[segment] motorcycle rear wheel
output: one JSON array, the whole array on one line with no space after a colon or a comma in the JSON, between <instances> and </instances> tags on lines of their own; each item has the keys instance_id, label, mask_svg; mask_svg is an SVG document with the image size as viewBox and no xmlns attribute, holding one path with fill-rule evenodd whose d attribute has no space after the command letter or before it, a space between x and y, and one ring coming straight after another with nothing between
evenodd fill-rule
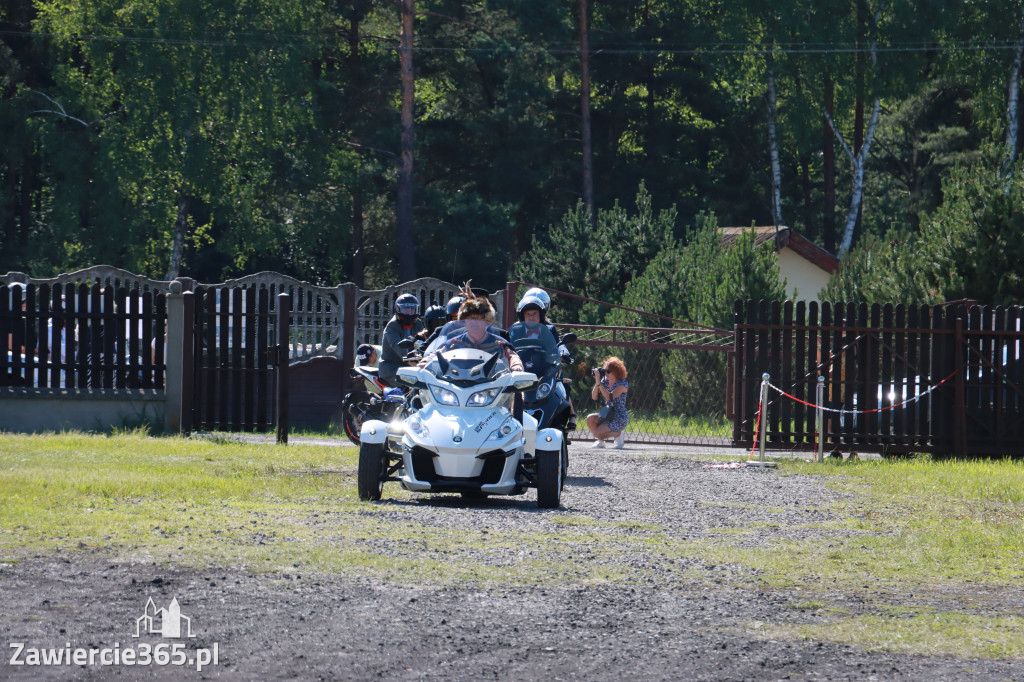
<instances>
[{"instance_id":1,"label":"motorcycle rear wheel","mask_svg":"<svg viewBox=\"0 0 1024 682\"><path fill-rule=\"evenodd\" d=\"M374 404L370 401L374 395L366 391L355 391L344 397L342 404L342 418L345 434L354 445L361 445L360 435L362 423L369 419L379 419L381 415L381 403Z\"/></svg>"}]
</instances>

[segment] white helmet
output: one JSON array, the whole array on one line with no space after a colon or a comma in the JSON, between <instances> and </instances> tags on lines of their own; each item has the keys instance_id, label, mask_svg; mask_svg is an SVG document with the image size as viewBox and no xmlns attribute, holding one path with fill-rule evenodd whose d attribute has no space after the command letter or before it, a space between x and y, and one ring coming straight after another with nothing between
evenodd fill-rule
<instances>
[{"instance_id":1,"label":"white helmet","mask_svg":"<svg viewBox=\"0 0 1024 682\"><path fill-rule=\"evenodd\" d=\"M534 296L539 299L545 312L550 309L550 296L546 291L538 287L533 287L525 292L523 296L523 301L528 297Z\"/></svg>"},{"instance_id":2,"label":"white helmet","mask_svg":"<svg viewBox=\"0 0 1024 682\"><path fill-rule=\"evenodd\" d=\"M526 310L535 310L539 311L541 323L545 321L546 311L546 306L540 297L533 294L528 294L521 299L517 307L517 316L522 322Z\"/></svg>"}]
</instances>

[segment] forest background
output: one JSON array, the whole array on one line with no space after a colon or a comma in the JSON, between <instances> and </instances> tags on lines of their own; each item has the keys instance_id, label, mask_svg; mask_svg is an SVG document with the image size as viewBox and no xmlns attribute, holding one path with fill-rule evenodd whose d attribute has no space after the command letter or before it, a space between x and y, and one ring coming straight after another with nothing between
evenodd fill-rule
<instances>
[{"instance_id":1,"label":"forest background","mask_svg":"<svg viewBox=\"0 0 1024 682\"><path fill-rule=\"evenodd\" d=\"M969 297L988 303L1018 303L1024 295L1024 186L1017 161L1024 4L1018 0L776 0L614 0L5 0L0 18L0 271L19 270L41 278L103 262L152 277L188 276L207 282L269 269L324 285L350 281L373 288L426 275L496 289L511 277L697 322L726 326L734 297L784 298L773 254L745 240L724 252L714 232L718 225L788 225L840 256L844 266L824 296L836 300L934 302ZM637 323L627 315L575 305L560 318Z\"/></svg>"}]
</instances>

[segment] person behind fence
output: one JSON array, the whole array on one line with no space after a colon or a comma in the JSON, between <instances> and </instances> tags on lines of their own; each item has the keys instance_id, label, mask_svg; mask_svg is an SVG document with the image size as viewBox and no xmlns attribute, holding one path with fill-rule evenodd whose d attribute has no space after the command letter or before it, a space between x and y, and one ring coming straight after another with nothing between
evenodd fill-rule
<instances>
[{"instance_id":1,"label":"person behind fence","mask_svg":"<svg viewBox=\"0 0 1024 682\"><path fill-rule=\"evenodd\" d=\"M419 315L419 301L417 297L411 294L402 294L395 301L395 314L385 327L382 338L379 368L379 378L390 386L394 387L398 368L404 365L405 351L398 347L399 342L406 338L411 338L424 329L424 324Z\"/></svg>"},{"instance_id":2,"label":"person behind fence","mask_svg":"<svg viewBox=\"0 0 1024 682\"><path fill-rule=\"evenodd\" d=\"M601 413L589 414L586 419L587 425L596 440L593 447L604 448L606 439L614 438L614 448L621 449L624 445L624 430L628 422L626 403L628 391L627 371L621 359L612 355L605 360L601 367L594 369L592 373L595 381L591 397L603 405Z\"/></svg>"}]
</instances>

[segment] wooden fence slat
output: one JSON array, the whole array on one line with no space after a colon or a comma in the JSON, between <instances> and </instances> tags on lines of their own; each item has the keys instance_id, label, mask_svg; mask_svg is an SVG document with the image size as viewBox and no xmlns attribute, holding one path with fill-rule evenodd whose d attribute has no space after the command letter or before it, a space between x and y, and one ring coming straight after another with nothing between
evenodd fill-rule
<instances>
[{"instance_id":1,"label":"wooden fence slat","mask_svg":"<svg viewBox=\"0 0 1024 682\"><path fill-rule=\"evenodd\" d=\"M49 301L50 319L49 329L50 343L50 369L47 385L51 387L63 387L62 374L62 368L67 350L67 337L64 316L64 307L61 292L61 286L53 285L50 289Z\"/></svg>"},{"instance_id":2,"label":"wooden fence slat","mask_svg":"<svg viewBox=\"0 0 1024 682\"><path fill-rule=\"evenodd\" d=\"M8 354L11 349L11 337L13 330L14 316L11 309L10 300L12 293L6 284L0 284L0 385L15 385L16 381L11 366L10 360L14 359Z\"/></svg>"},{"instance_id":3,"label":"wooden fence slat","mask_svg":"<svg viewBox=\"0 0 1024 682\"><path fill-rule=\"evenodd\" d=\"M49 387L51 349L52 336L48 331L50 293L48 283L36 286L36 299L34 308L32 312L32 325L34 329L37 342L33 347L26 349L26 355L32 355L36 364L36 370L27 376L39 377L33 384L40 387Z\"/></svg>"},{"instance_id":4,"label":"wooden fence slat","mask_svg":"<svg viewBox=\"0 0 1024 682\"><path fill-rule=\"evenodd\" d=\"M242 420L246 431L255 430L256 426L255 406L256 402L256 372L262 369L257 366L255 353L256 341L256 324L257 302L259 289L247 289L244 305L244 359L243 366L246 371L243 380L243 413Z\"/></svg>"},{"instance_id":5,"label":"wooden fence slat","mask_svg":"<svg viewBox=\"0 0 1024 682\"><path fill-rule=\"evenodd\" d=\"M806 322L809 328L807 343L809 387L810 402L817 404L818 398L817 389L819 376L824 376L822 369L821 339L818 333L819 305L817 301L811 301L808 307ZM823 440L827 437L824 431L818 433L819 426L824 429L824 424L818 425L817 418L817 410L808 409L808 431L812 434L810 443L816 446L819 438ZM821 399L824 400L824 391Z\"/></svg>"},{"instance_id":6,"label":"wooden fence slat","mask_svg":"<svg viewBox=\"0 0 1024 682\"><path fill-rule=\"evenodd\" d=\"M808 359L805 346L808 332L802 328L806 324L806 305L805 301L799 301L793 308L793 317L790 323L802 327L793 333L793 363L792 394L800 400L813 403L813 395L808 395L809 378L807 370L807 363ZM807 432L813 429L805 428L808 413L803 404L798 402L793 404L794 414L793 422L794 442L806 444Z\"/></svg>"},{"instance_id":7,"label":"wooden fence slat","mask_svg":"<svg viewBox=\"0 0 1024 682\"><path fill-rule=\"evenodd\" d=\"M273 420L269 412L269 407L272 403L272 397L269 393L268 370L269 363L268 348L271 344L271 338L269 328L269 291L263 287L259 292L257 316L257 336L259 340L256 350L256 361L260 371L257 382L256 427L258 431L265 432Z\"/></svg>"},{"instance_id":8,"label":"wooden fence slat","mask_svg":"<svg viewBox=\"0 0 1024 682\"><path fill-rule=\"evenodd\" d=\"M782 306L782 322L783 326L778 353L780 364L780 374L777 385L781 387L783 391L792 394L793 390L792 357L793 349L793 302L787 299ZM789 399L780 399L780 435L785 442L795 442L795 436L793 429L793 414L795 404Z\"/></svg>"},{"instance_id":9,"label":"wooden fence slat","mask_svg":"<svg viewBox=\"0 0 1024 682\"><path fill-rule=\"evenodd\" d=\"M243 315L242 306L243 294L241 288L233 288L230 292L230 313L229 318L231 331L228 367L234 370L229 372L230 380L230 431L235 432L242 430L242 373L237 370L242 368L242 331Z\"/></svg>"},{"instance_id":10,"label":"wooden fence slat","mask_svg":"<svg viewBox=\"0 0 1024 682\"><path fill-rule=\"evenodd\" d=\"M230 327L229 308L230 302L229 289L219 289L214 291L217 301L215 313L217 336L217 361L215 377L217 388L217 401L213 406L215 413L214 424L216 428L225 429L229 428L229 402L230 390L227 369L230 363L229 353L230 349L229 336Z\"/></svg>"},{"instance_id":11,"label":"wooden fence slat","mask_svg":"<svg viewBox=\"0 0 1024 682\"><path fill-rule=\"evenodd\" d=\"M36 288L34 284L29 284L25 289L24 307L25 313L24 335L22 346L24 350L23 370L25 379L29 386L33 385L37 367L35 354L32 350L36 348L37 340L37 313Z\"/></svg>"},{"instance_id":12,"label":"wooden fence slat","mask_svg":"<svg viewBox=\"0 0 1024 682\"><path fill-rule=\"evenodd\" d=\"M904 331L895 332L892 336L893 358L893 380L897 387L897 402L903 403L913 397L915 391L910 385L910 377L906 359L907 347L906 330L906 306L898 303L893 310L893 326ZM906 414L912 403L906 403L894 411L891 417L892 431L892 437L889 442L893 445L904 445L906 432Z\"/></svg>"}]
</instances>

